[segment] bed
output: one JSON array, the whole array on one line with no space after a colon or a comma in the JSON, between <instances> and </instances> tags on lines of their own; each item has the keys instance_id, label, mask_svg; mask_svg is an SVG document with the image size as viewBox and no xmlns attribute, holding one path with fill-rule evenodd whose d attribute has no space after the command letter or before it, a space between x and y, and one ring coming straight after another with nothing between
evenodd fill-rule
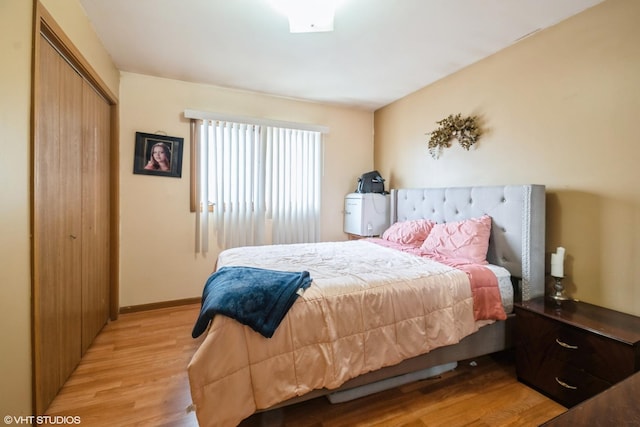
<instances>
[{"instance_id":1,"label":"bed","mask_svg":"<svg viewBox=\"0 0 640 427\"><path fill-rule=\"evenodd\" d=\"M489 186L391 190L391 227L424 221L444 227L490 217L490 233L484 266L469 266L425 257L368 239L340 242L326 242L309 245L280 245L230 249L221 253L217 261L218 271L231 267L283 270L293 272L308 271L314 282L296 291L297 297L271 337L224 315L216 315L208 326L205 338L191 360L188 370L193 405L201 426L235 425L253 413L325 395L333 402L344 401L408 381L420 379L454 367L457 361L500 351L514 345L512 303L544 295L545 188L541 185ZM491 277L498 287L502 318L485 318L477 313L476 277Z\"/></svg>"}]
</instances>

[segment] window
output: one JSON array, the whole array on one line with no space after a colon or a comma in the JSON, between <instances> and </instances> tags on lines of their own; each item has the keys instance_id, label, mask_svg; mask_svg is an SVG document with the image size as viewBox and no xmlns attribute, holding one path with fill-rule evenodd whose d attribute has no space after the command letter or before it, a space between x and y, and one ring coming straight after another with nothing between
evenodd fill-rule
<instances>
[{"instance_id":1,"label":"window","mask_svg":"<svg viewBox=\"0 0 640 427\"><path fill-rule=\"evenodd\" d=\"M309 130L258 123L245 123L233 121L201 119L193 121L196 165L194 191L197 201L196 206L208 206L212 209L195 209L198 216L198 249L205 253L208 248L208 230L211 221L220 248L226 248L251 245L316 242L320 239L320 217L322 162L322 133L317 130Z\"/></svg>"}]
</instances>

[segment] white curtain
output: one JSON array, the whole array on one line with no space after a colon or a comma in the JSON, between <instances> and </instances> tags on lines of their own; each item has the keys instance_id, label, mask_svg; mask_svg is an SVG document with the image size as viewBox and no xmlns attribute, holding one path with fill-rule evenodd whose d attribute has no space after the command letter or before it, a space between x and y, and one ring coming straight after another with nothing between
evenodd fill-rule
<instances>
[{"instance_id":1,"label":"white curtain","mask_svg":"<svg viewBox=\"0 0 640 427\"><path fill-rule=\"evenodd\" d=\"M198 163L198 192L202 206L213 206L212 221L219 247L226 248L251 245L312 242L320 241L320 204L322 169L322 133L314 131L222 121L199 120L196 135ZM208 252L208 209L201 209L198 213L197 230L200 252Z\"/></svg>"}]
</instances>

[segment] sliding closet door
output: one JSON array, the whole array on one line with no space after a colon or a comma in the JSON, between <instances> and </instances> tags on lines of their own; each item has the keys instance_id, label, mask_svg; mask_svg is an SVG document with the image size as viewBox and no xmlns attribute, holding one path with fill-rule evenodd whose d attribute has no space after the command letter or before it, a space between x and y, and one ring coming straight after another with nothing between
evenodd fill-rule
<instances>
[{"instance_id":1,"label":"sliding closet door","mask_svg":"<svg viewBox=\"0 0 640 427\"><path fill-rule=\"evenodd\" d=\"M34 268L37 287L34 291L36 339L35 352L38 402L50 402L57 393L60 387L78 363L82 353L81 317L82 303L81 270L79 266L81 262L81 203L81 115L77 114L82 108L83 81L79 74L72 68L46 40L42 39L40 44L38 117L36 141L34 148Z\"/></svg>"},{"instance_id":2,"label":"sliding closet door","mask_svg":"<svg viewBox=\"0 0 640 427\"><path fill-rule=\"evenodd\" d=\"M83 139L82 154L82 231L81 236L82 252L82 354L86 351L92 341L108 320L109 314L110 272L110 104L84 80L82 95L82 107L83 119L82 133Z\"/></svg>"}]
</instances>

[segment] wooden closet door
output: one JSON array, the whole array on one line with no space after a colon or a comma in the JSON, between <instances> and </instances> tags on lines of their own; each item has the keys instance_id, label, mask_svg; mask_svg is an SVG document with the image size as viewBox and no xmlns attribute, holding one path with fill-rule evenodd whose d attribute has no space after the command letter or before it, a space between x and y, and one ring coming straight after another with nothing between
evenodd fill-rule
<instances>
[{"instance_id":1,"label":"wooden closet door","mask_svg":"<svg viewBox=\"0 0 640 427\"><path fill-rule=\"evenodd\" d=\"M113 136L117 127L117 99L40 3L35 1L33 111L34 140L33 145L32 229L33 275L33 388L35 412L39 416L45 412L96 336L109 319L116 320L118 310L118 255L117 142Z\"/></svg>"},{"instance_id":2,"label":"wooden closet door","mask_svg":"<svg viewBox=\"0 0 640 427\"><path fill-rule=\"evenodd\" d=\"M34 268L36 284L34 289L35 347L37 386L35 391L38 395L37 402L50 402L79 362L82 352L81 327L82 323L81 310L82 304L81 271L79 267L81 260L81 119L83 80L78 74L43 37L40 46L38 119L34 149Z\"/></svg>"},{"instance_id":3,"label":"wooden closet door","mask_svg":"<svg viewBox=\"0 0 640 427\"><path fill-rule=\"evenodd\" d=\"M110 276L110 140L110 106L106 100L94 90L90 84L83 81L83 103L82 190L82 325L82 354L86 351L98 333L107 322L109 314Z\"/></svg>"}]
</instances>

